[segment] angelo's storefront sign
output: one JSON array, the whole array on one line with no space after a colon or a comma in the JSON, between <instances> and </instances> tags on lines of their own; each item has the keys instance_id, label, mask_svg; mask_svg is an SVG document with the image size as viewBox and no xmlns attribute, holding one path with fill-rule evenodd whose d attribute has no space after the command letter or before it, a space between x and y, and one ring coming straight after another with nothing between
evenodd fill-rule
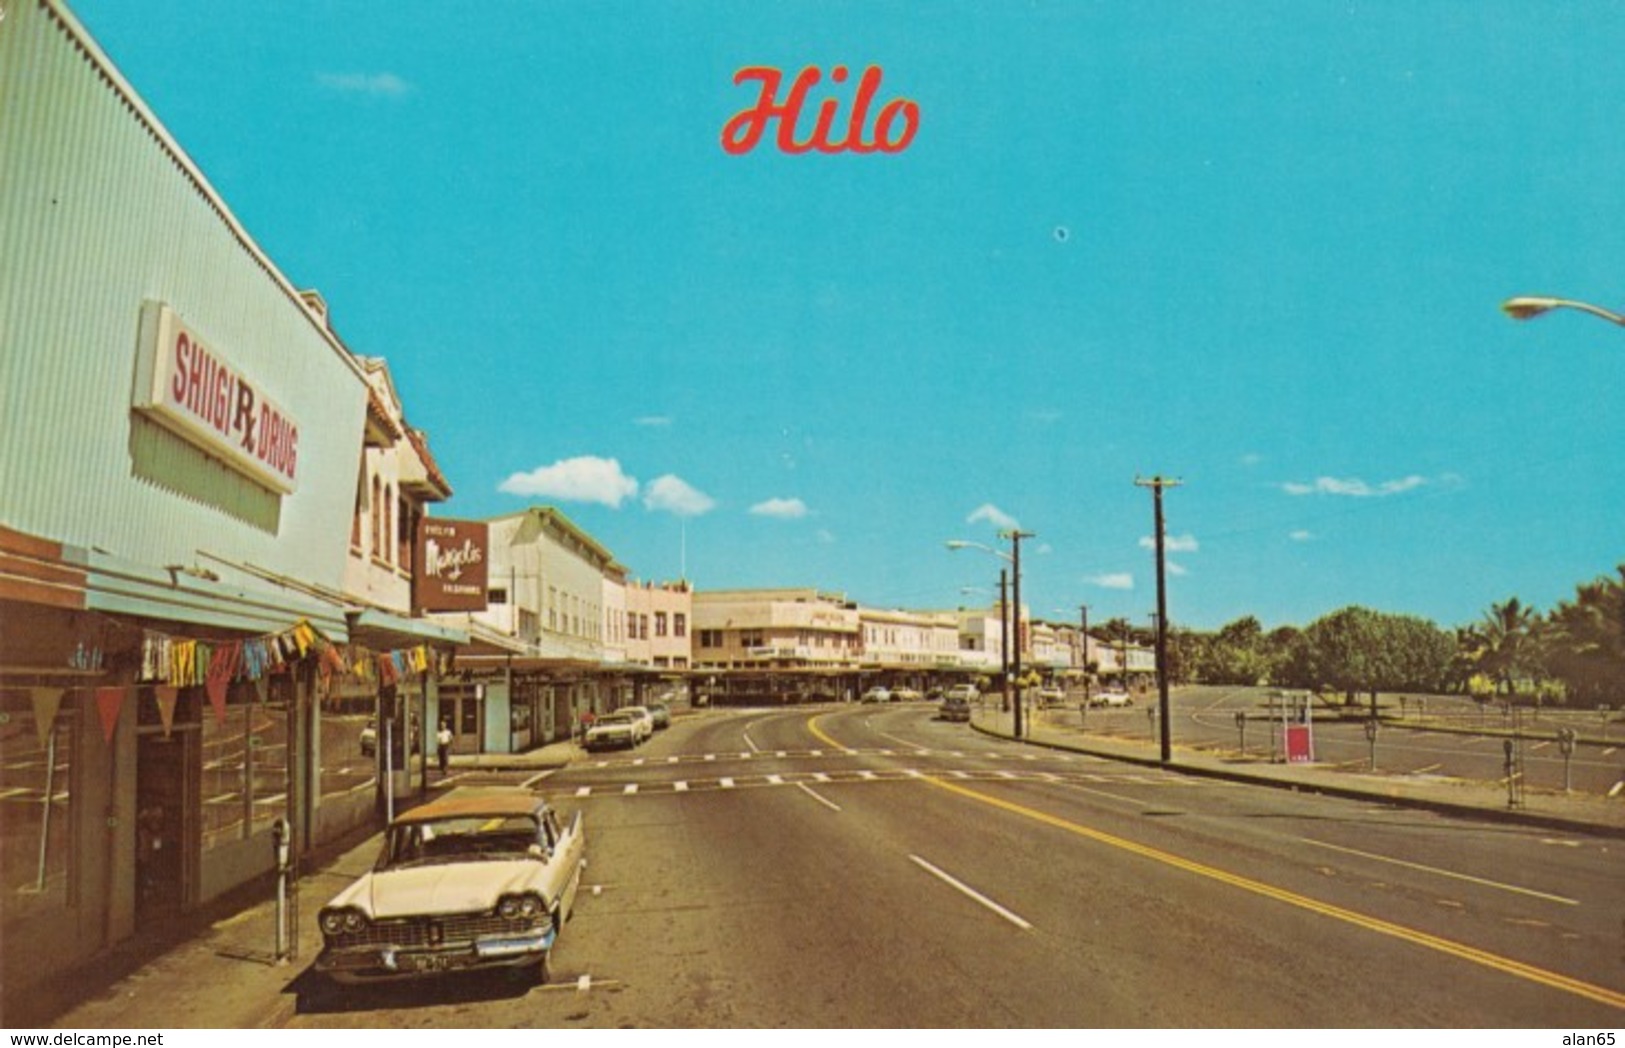
<instances>
[{"instance_id":1,"label":"angelo's storefront sign","mask_svg":"<svg viewBox=\"0 0 1625 1048\"><path fill-rule=\"evenodd\" d=\"M296 421L245 373L182 321L168 305L151 301L143 303L133 408L222 461L255 482L279 494L291 494L297 486L299 428Z\"/></svg>"},{"instance_id":2,"label":"angelo's storefront sign","mask_svg":"<svg viewBox=\"0 0 1625 1048\"><path fill-rule=\"evenodd\" d=\"M425 517L419 522L417 536L418 566L414 576L414 605L417 611L479 611L487 608L488 558L488 525L484 522Z\"/></svg>"}]
</instances>

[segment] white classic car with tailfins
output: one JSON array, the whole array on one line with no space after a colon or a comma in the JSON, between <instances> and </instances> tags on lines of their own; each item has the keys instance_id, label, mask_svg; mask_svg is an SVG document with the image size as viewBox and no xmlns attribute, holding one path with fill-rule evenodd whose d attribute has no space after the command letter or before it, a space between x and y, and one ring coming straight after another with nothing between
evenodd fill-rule
<instances>
[{"instance_id":1,"label":"white classic car with tailfins","mask_svg":"<svg viewBox=\"0 0 1625 1048\"><path fill-rule=\"evenodd\" d=\"M323 907L319 919L324 945L314 967L338 982L357 983L484 967L528 969L540 983L547 978L550 952L563 925L570 915L585 865L585 837L580 812L566 826L542 797L520 789L461 789L398 816L387 830L383 851L374 867Z\"/></svg>"}]
</instances>

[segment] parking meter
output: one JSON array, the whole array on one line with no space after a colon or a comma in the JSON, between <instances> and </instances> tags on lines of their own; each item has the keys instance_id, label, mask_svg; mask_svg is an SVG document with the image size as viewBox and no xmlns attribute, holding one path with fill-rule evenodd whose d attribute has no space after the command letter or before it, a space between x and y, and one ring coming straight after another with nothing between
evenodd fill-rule
<instances>
[{"instance_id":1,"label":"parking meter","mask_svg":"<svg viewBox=\"0 0 1625 1048\"><path fill-rule=\"evenodd\" d=\"M1245 755L1245 737L1246 715L1245 711L1236 711L1234 716L1236 725L1238 730L1238 749Z\"/></svg>"},{"instance_id":2,"label":"parking meter","mask_svg":"<svg viewBox=\"0 0 1625 1048\"><path fill-rule=\"evenodd\" d=\"M1375 771L1375 749L1376 741L1379 731L1379 722L1377 718L1373 717L1366 720L1364 727L1365 734L1369 744L1370 757L1369 762L1371 770Z\"/></svg>"},{"instance_id":3,"label":"parking meter","mask_svg":"<svg viewBox=\"0 0 1625 1048\"><path fill-rule=\"evenodd\" d=\"M288 870L291 846L291 825L285 817L279 817L272 823L271 830L272 845L276 864L276 868L279 872Z\"/></svg>"},{"instance_id":4,"label":"parking meter","mask_svg":"<svg viewBox=\"0 0 1625 1048\"><path fill-rule=\"evenodd\" d=\"M287 943L288 911L288 877L290 869L291 825L286 817L278 817L271 825L271 836L277 872L276 920L275 933L275 958L279 964L285 962L289 955Z\"/></svg>"},{"instance_id":5,"label":"parking meter","mask_svg":"<svg viewBox=\"0 0 1625 1048\"><path fill-rule=\"evenodd\" d=\"M1557 732L1560 751L1564 759L1564 791L1569 792L1571 788L1571 758L1576 749L1577 733L1574 729L1564 728Z\"/></svg>"}]
</instances>

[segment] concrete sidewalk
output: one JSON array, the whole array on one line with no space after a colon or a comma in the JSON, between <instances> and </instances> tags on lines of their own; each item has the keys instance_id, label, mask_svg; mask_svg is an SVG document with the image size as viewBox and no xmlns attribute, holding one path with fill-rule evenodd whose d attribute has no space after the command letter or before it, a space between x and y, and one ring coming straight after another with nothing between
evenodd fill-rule
<instances>
[{"instance_id":1,"label":"concrete sidewalk","mask_svg":"<svg viewBox=\"0 0 1625 1048\"><path fill-rule=\"evenodd\" d=\"M1625 797L1611 797L1526 788L1516 806L1509 805L1506 783L1475 781L1438 776L1352 770L1315 763L1293 764L1271 762L1266 756L1172 746L1170 764L1162 765L1159 745L1146 729L1134 734L1107 734L1081 726L1076 709L1040 711L1030 719L1023 741L1029 745L1068 750L1189 774L1259 785L1424 808L1454 815L1508 821L1566 831L1625 837ZM972 727L987 734L1012 739L1012 715L989 708L974 712Z\"/></svg>"}]
</instances>

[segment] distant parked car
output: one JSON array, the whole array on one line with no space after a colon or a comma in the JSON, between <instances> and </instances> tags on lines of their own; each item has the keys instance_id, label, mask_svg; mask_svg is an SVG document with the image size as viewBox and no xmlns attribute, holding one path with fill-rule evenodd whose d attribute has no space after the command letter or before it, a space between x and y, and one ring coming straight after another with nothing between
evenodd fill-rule
<instances>
[{"instance_id":1,"label":"distant parked car","mask_svg":"<svg viewBox=\"0 0 1625 1048\"><path fill-rule=\"evenodd\" d=\"M617 747L634 748L648 737L651 730L645 720L626 709L622 709L600 716L587 728L583 741L584 749L591 750L608 749Z\"/></svg>"},{"instance_id":2,"label":"distant parked car","mask_svg":"<svg viewBox=\"0 0 1625 1048\"><path fill-rule=\"evenodd\" d=\"M647 707L652 719L653 727L657 730L668 728L671 723L671 716L669 708L665 702L661 701L651 702Z\"/></svg>"},{"instance_id":3,"label":"distant parked car","mask_svg":"<svg viewBox=\"0 0 1625 1048\"><path fill-rule=\"evenodd\" d=\"M888 688L877 686L871 688L864 692L860 699L861 703L886 703L891 701L891 693Z\"/></svg>"},{"instance_id":4,"label":"distant parked car","mask_svg":"<svg viewBox=\"0 0 1625 1048\"><path fill-rule=\"evenodd\" d=\"M566 825L541 797L521 789L458 790L397 817L387 831L383 851L375 865L322 908L317 918L324 943L314 967L338 983L376 982L475 968L529 969L537 982L546 982L551 949L572 909L585 865L585 837L580 812Z\"/></svg>"},{"instance_id":5,"label":"distant parked car","mask_svg":"<svg viewBox=\"0 0 1625 1048\"><path fill-rule=\"evenodd\" d=\"M939 718L948 721L969 721L971 714L970 702L962 696L950 695L943 699L939 712Z\"/></svg>"},{"instance_id":6,"label":"distant parked car","mask_svg":"<svg viewBox=\"0 0 1625 1048\"><path fill-rule=\"evenodd\" d=\"M655 729L654 717L648 708L642 705L622 707L623 711L628 712L642 723L644 729L641 741L646 741L652 737Z\"/></svg>"},{"instance_id":7,"label":"distant parked car","mask_svg":"<svg viewBox=\"0 0 1625 1048\"><path fill-rule=\"evenodd\" d=\"M361 731L359 737L360 752L364 756L374 756L377 748L377 727L375 719L369 719Z\"/></svg>"},{"instance_id":8,"label":"distant parked car","mask_svg":"<svg viewBox=\"0 0 1625 1048\"><path fill-rule=\"evenodd\" d=\"M1052 686L1040 687L1036 693L1036 701L1045 707L1063 705L1065 701L1065 692L1060 687Z\"/></svg>"},{"instance_id":9,"label":"distant parked car","mask_svg":"<svg viewBox=\"0 0 1625 1048\"><path fill-rule=\"evenodd\" d=\"M1126 691L1116 690L1105 690L1095 694L1091 701L1092 705L1102 707L1127 707L1133 704L1132 698Z\"/></svg>"},{"instance_id":10,"label":"distant parked car","mask_svg":"<svg viewBox=\"0 0 1625 1048\"><path fill-rule=\"evenodd\" d=\"M973 684L957 684L950 687L945 694L945 699L960 698L967 702L974 702L980 699L979 689Z\"/></svg>"},{"instance_id":11,"label":"distant parked car","mask_svg":"<svg viewBox=\"0 0 1625 1048\"><path fill-rule=\"evenodd\" d=\"M891 701L897 702L920 701L924 698L919 691L911 688L904 687L893 689L891 693Z\"/></svg>"}]
</instances>

